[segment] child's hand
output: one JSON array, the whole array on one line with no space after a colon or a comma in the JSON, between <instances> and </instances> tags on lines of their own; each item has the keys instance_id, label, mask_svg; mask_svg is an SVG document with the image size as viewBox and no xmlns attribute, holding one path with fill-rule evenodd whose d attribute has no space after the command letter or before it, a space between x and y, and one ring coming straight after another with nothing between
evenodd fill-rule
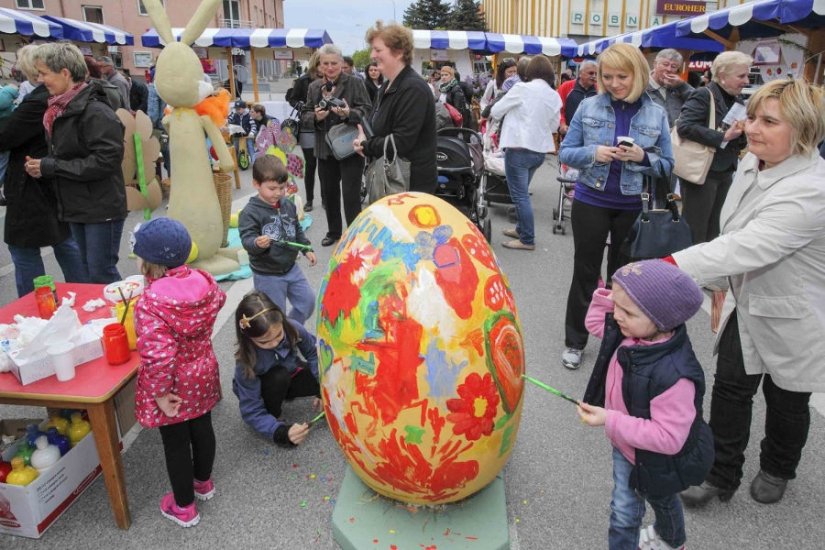
<instances>
[{"instance_id":1,"label":"child's hand","mask_svg":"<svg viewBox=\"0 0 825 550\"><path fill-rule=\"evenodd\" d=\"M163 396L155 397L156 402L161 411L168 417L176 417L178 416L182 400L177 394L169 393Z\"/></svg>"},{"instance_id":2,"label":"child's hand","mask_svg":"<svg viewBox=\"0 0 825 550\"><path fill-rule=\"evenodd\" d=\"M256 238L254 242L257 247L263 249L269 248L271 244L271 238L266 235L261 235Z\"/></svg>"},{"instance_id":3,"label":"child's hand","mask_svg":"<svg viewBox=\"0 0 825 550\"><path fill-rule=\"evenodd\" d=\"M590 405L580 401L577 407L577 411L582 422L591 426L600 426L605 425L607 416L605 408Z\"/></svg>"},{"instance_id":4,"label":"child's hand","mask_svg":"<svg viewBox=\"0 0 825 550\"><path fill-rule=\"evenodd\" d=\"M312 266L316 265L317 261L317 257L313 251L309 251L308 253L307 251L306 257L309 261L309 265Z\"/></svg>"},{"instance_id":5,"label":"child's hand","mask_svg":"<svg viewBox=\"0 0 825 550\"><path fill-rule=\"evenodd\" d=\"M288 435L289 439L294 445L298 445L302 443L306 438L309 432L309 425L306 423L299 424L293 424L288 431Z\"/></svg>"}]
</instances>

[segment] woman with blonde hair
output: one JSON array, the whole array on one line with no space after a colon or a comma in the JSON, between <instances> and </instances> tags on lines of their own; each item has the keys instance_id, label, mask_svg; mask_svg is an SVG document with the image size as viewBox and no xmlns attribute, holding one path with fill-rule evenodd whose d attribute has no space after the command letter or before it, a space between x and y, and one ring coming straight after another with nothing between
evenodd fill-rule
<instances>
[{"instance_id":1,"label":"woman with blonde hair","mask_svg":"<svg viewBox=\"0 0 825 550\"><path fill-rule=\"evenodd\" d=\"M683 214L691 230L694 244L714 239L719 233L719 214L732 182L741 150L745 147L746 141L743 135L743 120L725 127L722 122L735 103L742 103L741 92L749 82L749 70L753 58L741 52L729 51L718 55L712 63L712 82L706 86L695 90L683 105L676 126L679 137L716 148L714 157L705 181L697 184L681 180L680 186L683 203ZM715 108L715 127L709 128L711 97Z\"/></svg>"},{"instance_id":2,"label":"woman with blonde hair","mask_svg":"<svg viewBox=\"0 0 825 550\"><path fill-rule=\"evenodd\" d=\"M753 398L761 382L766 404L765 433L760 446L760 471L751 482L750 494L758 503L775 503L782 498L789 479L794 479L810 426L809 400L812 392L825 392L825 284L821 275L825 270L825 162L816 149L825 136L825 105L822 90L799 80L780 79L764 85L749 100L744 130L750 151L740 162L720 215L720 236L710 242L699 244L673 255L674 262L702 285L729 289L716 345L717 363L710 409L710 425L714 435L715 463L704 484L681 493L685 505L703 506L715 497L729 501L741 482L752 417Z\"/></svg>"},{"instance_id":3,"label":"woman with blonde hair","mask_svg":"<svg viewBox=\"0 0 825 550\"><path fill-rule=\"evenodd\" d=\"M598 95L583 100L569 124L568 132L560 148L560 162L579 170L572 210L572 226L574 238L574 259L573 276L568 296L565 324L565 350L562 355L562 365L569 369L578 369L589 336L583 322L601 274L605 243L609 237L613 246L609 247L607 273L611 274L630 260L621 251L621 247L642 207L641 196L645 176L669 177L674 165L667 116L663 108L652 101L645 92L649 79L649 66L637 47L624 43L617 43L604 50L598 57Z\"/></svg>"}]
</instances>

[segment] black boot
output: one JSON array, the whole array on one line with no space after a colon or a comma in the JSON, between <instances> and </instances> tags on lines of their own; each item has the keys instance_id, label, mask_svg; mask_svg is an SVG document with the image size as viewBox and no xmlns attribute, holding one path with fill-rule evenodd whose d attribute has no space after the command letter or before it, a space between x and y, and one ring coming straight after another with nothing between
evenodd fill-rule
<instances>
[{"instance_id":1,"label":"black boot","mask_svg":"<svg viewBox=\"0 0 825 550\"><path fill-rule=\"evenodd\" d=\"M788 480L777 477L767 473L762 469L753 480L750 487L750 494L755 501L765 504L770 504L778 502L782 499L787 486Z\"/></svg>"},{"instance_id":2,"label":"black boot","mask_svg":"<svg viewBox=\"0 0 825 550\"><path fill-rule=\"evenodd\" d=\"M709 503L714 497L718 497L720 501L725 502L731 499L736 489L722 489L711 484L706 481L700 485L690 487L680 493L680 497L683 503L686 507L702 507Z\"/></svg>"}]
</instances>

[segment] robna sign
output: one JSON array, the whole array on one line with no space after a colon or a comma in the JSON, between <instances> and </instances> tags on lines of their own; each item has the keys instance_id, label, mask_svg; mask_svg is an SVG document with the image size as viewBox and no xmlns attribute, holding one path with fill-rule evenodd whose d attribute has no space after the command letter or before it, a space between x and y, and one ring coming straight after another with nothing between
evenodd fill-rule
<instances>
[{"instance_id":1,"label":"robna sign","mask_svg":"<svg viewBox=\"0 0 825 550\"><path fill-rule=\"evenodd\" d=\"M663 15L671 15L692 16L704 14L706 11L706 2L702 1L684 0L679 1L669 0L657 0L657 8L656 13Z\"/></svg>"}]
</instances>

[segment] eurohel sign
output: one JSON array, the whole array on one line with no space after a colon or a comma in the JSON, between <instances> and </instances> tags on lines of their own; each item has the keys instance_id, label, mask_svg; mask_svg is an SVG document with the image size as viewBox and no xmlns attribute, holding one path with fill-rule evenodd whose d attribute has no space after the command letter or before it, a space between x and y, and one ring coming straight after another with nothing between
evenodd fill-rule
<instances>
[{"instance_id":1,"label":"eurohel sign","mask_svg":"<svg viewBox=\"0 0 825 550\"><path fill-rule=\"evenodd\" d=\"M706 1L682 0L657 0L656 14L669 15L694 16L706 13Z\"/></svg>"}]
</instances>

